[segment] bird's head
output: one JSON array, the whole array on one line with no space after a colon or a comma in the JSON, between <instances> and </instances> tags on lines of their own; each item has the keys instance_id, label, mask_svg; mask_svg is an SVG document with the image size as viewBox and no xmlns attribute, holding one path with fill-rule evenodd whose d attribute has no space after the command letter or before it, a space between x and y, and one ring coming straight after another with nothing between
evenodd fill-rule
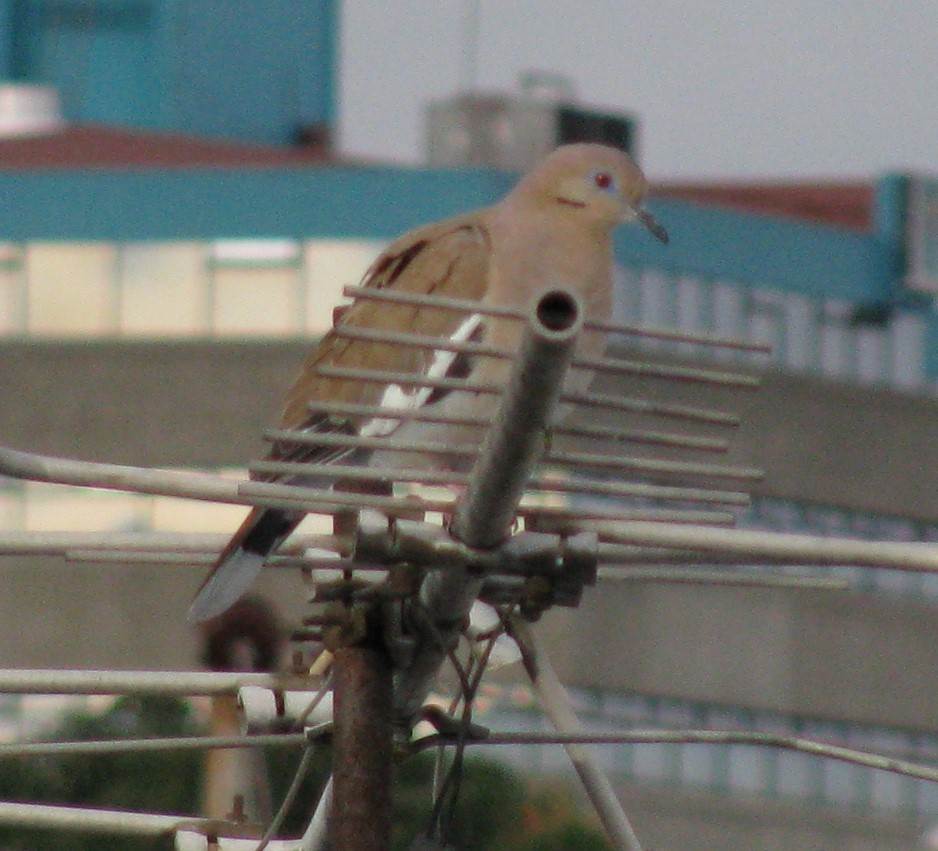
<instances>
[{"instance_id":1,"label":"bird's head","mask_svg":"<svg viewBox=\"0 0 938 851\"><path fill-rule=\"evenodd\" d=\"M643 173L625 153L617 149L597 144L582 143L562 146L550 154L520 181L518 191L535 199L538 204L557 205L593 223L611 228L622 222L639 221L662 243L668 242L667 232L642 205L647 192L647 182Z\"/></svg>"}]
</instances>

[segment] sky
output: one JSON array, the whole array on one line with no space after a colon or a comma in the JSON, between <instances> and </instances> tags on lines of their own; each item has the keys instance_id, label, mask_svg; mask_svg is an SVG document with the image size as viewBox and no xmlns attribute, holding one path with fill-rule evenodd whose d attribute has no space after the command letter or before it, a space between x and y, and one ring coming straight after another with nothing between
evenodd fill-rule
<instances>
[{"instance_id":1,"label":"sky","mask_svg":"<svg viewBox=\"0 0 938 851\"><path fill-rule=\"evenodd\" d=\"M667 0L405 0L341 0L338 144L345 153L415 164L424 156L425 104L468 89L517 93L519 76L529 70L558 73L568 77L583 105L633 113L640 123L639 159L647 174L658 179L731 178L869 178L893 170L938 173L938 2L931 0ZM476 50L470 48L474 17L477 22Z\"/></svg>"}]
</instances>

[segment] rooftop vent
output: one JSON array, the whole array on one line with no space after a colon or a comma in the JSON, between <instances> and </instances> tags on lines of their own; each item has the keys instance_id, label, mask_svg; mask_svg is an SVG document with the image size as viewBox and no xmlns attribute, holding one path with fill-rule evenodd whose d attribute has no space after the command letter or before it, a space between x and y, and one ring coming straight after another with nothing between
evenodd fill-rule
<instances>
[{"instance_id":1,"label":"rooftop vent","mask_svg":"<svg viewBox=\"0 0 938 851\"><path fill-rule=\"evenodd\" d=\"M430 165L447 167L478 166L524 172L557 146L573 142L597 142L620 148L635 156L636 122L631 115L582 108L576 100L572 84L563 76L536 71L522 76L520 94L465 93L430 104L427 116L427 152Z\"/></svg>"}]
</instances>

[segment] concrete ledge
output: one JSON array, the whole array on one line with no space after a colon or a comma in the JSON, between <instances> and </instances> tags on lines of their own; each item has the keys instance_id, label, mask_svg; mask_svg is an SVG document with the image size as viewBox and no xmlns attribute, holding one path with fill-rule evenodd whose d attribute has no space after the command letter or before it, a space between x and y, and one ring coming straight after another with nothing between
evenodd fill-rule
<instances>
[{"instance_id":1,"label":"concrete ledge","mask_svg":"<svg viewBox=\"0 0 938 851\"><path fill-rule=\"evenodd\" d=\"M762 385L758 390L733 392L717 387L633 379L606 380L599 385L604 391L734 411L742 417L740 428L713 432L732 441L727 461L763 468L767 476L752 488L753 494L938 523L938 490L933 483L938 464L938 399L921 394L901 393L887 388L841 383L827 379L772 370L761 375ZM633 353L638 358L675 363L682 362ZM635 454L662 454L659 449L653 453L630 447ZM680 422L670 426L680 431ZM660 429L663 420L653 422ZM685 364L701 366L699 361Z\"/></svg>"},{"instance_id":2,"label":"concrete ledge","mask_svg":"<svg viewBox=\"0 0 938 851\"><path fill-rule=\"evenodd\" d=\"M808 592L605 582L587 593L578 610L555 610L546 615L542 628L561 678L567 685L637 692L699 702L914 729L935 730L938 681L931 673L938 670L938 606L875 595L840 592Z\"/></svg>"},{"instance_id":3,"label":"concrete ledge","mask_svg":"<svg viewBox=\"0 0 938 851\"><path fill-rule=\"evenodd\" d=\"M263 427L275 424L283 396L298 370L311 342L297 340L281 342L125 342L121 341L0 343L0 442L13 448L92 460L142 465L242 466L265 450L260 438Z\"/></svg>"},{"instance_id":4,"label":"concrete ledge","mask_svg":"<svg viewBox=\"0 0 938 851\"><path fill-rule=\"evenodd\" d=\"M818 851L905 851L925 847L921 840L928 826L913 818L860 812L764 799L721 796L679 789L628 785L620 788L620 796L644 846L659 851L725 851L729 849L757 849L761 851L792 851L797 848Z\"/></svg>"}]
</instances>

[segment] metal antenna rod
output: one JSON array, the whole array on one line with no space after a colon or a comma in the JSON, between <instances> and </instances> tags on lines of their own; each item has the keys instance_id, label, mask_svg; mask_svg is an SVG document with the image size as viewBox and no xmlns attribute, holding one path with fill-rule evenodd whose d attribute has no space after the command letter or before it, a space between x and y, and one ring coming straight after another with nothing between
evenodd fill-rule
<instances>
[{"instance_id":1,"label":"metal antenna rod","mask_svg":"<svg viewBox=\"0 0 938 851\"><path fill-rule=\"evenodd\" d=\"M303 683L299 678L259 672L217 672L68 670L0 669L0 694L117 695L127 694L142 695L148 694L182 696L228 694L235 695L240 688L248 685L271 689L282 689Z\"/></svg>"},{"instance_id":2,"label":"metal antenna rod","mask_svg":"<svg viewBox=\"0 0 938 851\"><path fill-rule=\"evenodd\" d=\"M562 401L576 406L613 411L664 417L705 424L733 427L740 425L738 417L723 411L703 409L692 406L651 401L647 399L599 393L571 391L563 394ZM411 371L380 370L364 367L351 367L320 364L310 368L316 375L327 378L380 384L395 383L443 390L492 395L498 395L502 388L496 383L481 383L462 378L438 377L427 376ZM267 439L281 440L281 434L275 429L273 435L268 431ZM285 434L282 439L290 440L290 434Z\"/></svg>"},{"instance_id":3,"label":"metal antenna rod","mask_svg":"<svg viewBox=\"0 0 938 851\"><path fill-rule=\"evenodd\" d=\"M559 422L553 425L554 436L584 437L593 440L610 441L617 444L628 443L638 443L714 452L726 452L729 448L728 440L683 433L672 433L580 422L572 423ZM356 416L385 418L403 422L407 421L430 422L482 428L488 427L490 420L486 417L469 415L447 415L424 409L398 408L387 408L375 405L320 400L309 405L310 412L316 415Z\"/></svg>"},{"instance_id":4,"label":"metal antenna rod","mask_svg":"<svg viewBox=\"0 0 938 851\"><path fill-rule=\"evenodd\" d=\"M114 835L159 836L172 835L177 828L186 825L194 827L211 826L208 820L181 815L151 814L80 807L14 802L0 802L0 826L14 826L22 828L56 829Z\"/></svg>"},{"instance_id":5,"label":"metal antenna rod","mask_svg":"<svg viewBox=\"0 0 938 851\"><path fill-rule=\"evenodd\" d=\"M507 537L528 478L544 449L545 432L558 399L582 321L582 310L574 295L560 289L544 293L530 311L528 326L495 420L477 457L467 491L458 504L450 533L467 545L481 549L495 548ZM418 597L432 624L412 665L400 675L395 691L395 713L402 718L412 717L420 708L431 681L461 629L484 578L455 568L436 571L425 578Z\"/></svg>"},{"instance_id":6,"label":"metal antenna rod","mask_svg":"<svg viewBox=\"0 0 938 851\"><path fill-rule=\"evenodd\" d=\"M708 384L741 389L757 389L760 380L750 375L660 363L644 362L616 357L611 358L577 356L571 363L572 369L586 369L592 372L631 375L638 377L692 383ZM501 347L482 342L443 340L433 335L423 335L410 332L393 332L382 329L344 325L340 323L332 332L340 338L415 347L436 351L448 351L482 357L509 359L514 356L510 347Z\"/></svg>"},{"instance_id":7,"label":"metal antenna rod","mask_svg":"<svg viewBox=\"0 0 938 851\"><path fill-rule=\"evenodd\" d=\"M544 437L553 410L560 396L561 387L573 354L573 347L582 323L580 306L571 295L558 291L546 293L535 306L536 323L525 337L519 356L518 366L513 374L493 427L488 434L474 466L469 486L457 509L452 528L453 535L470 546L485 549L495 547L506 538L522 495L536 463L545 450Z\"/></svg>"},{"instance_id":8,"label":"metal antenna rod","mask_svg":"<svg viewBox=\"0 0 938 851\"><path fill-rule=\"evenodd\" d=\"M516 618L512 623L512 631L522 649L525 667L538 697L557 732L562 734L579 733L582 728L570 705L569 698L540 641L522 620ZM590 749L582 745L566 744L565 749L609 837L620 851L641 851L641 845L622 807L608 778L597 763Z\"/></svg>"},{"instance_id":9,"label":"metal antenna rod","mask_svg":"<svg viewBox=\"0 0 938 851\"><path fill-rule=\"evenodd\" d=\"M332 809L334 781L331 775L321 794L313 815L302 837L298 851L328 851L329 833L329 822Z\"/></svg>"},{"instance_id":10,"label":"metal antenna rod","mask_svg":"<svg viewBox=\"0 0 938 851\"><path fill-rule=\"evenodd\" d=\"M454 564L426 576L419 593L421 607L429 622L423 624L412 664L393 682L391 659L381 635L380 609L364 611L362 635L335 650L335 685L334 764L331 830L335 851L382 851L390 845L393 721L409 722L419 711L432 680L457 637L482 585L482 577ZM451 533L469 546L486 549L500 545L508 535L529 477L544 448L544 435L566 374L582 319L579 303L568 292L554 289L541 296L532 309L527 330L496 419L477 457L465 496L457 505Z\"/></svg>"},{"instance_id":11,"label":"metal antenna rod","mask_svg":"<svg viewBox=\"0 0 938 851\"><path fill-rule=\"evenodd\" d=\"M356 286L344 286L342 295L352 298L451 310L512 319L525 319L524 311L493 305L483 305L476 301L399 291L393 289ZM634 325L625 325L612 322L591 320L584 323L584 329L610 333L714 347L764 354L770 353L771 349L767 344L732 338L725 338L714 335L670 330Z\"/></svg>"}]
</instances>

